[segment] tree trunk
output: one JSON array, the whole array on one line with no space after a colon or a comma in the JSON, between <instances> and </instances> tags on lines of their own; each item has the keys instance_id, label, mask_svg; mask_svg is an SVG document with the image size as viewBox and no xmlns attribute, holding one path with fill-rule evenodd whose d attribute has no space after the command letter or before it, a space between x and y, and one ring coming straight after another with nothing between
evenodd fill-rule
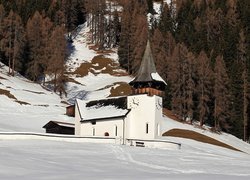
<instances>
[{"instance_id":1,"label":"tree trunk","mask_svg":"<svg viewBox=\"0 0 250 180\"><path fill-rule=\"evenodd\" d=\"M245 69L243 73L243 82L244 80L243 87L243 131L244 135L243 137L244 141L247 141L248 139L248 132L247 134L248 128L248 115L247 111L248 107L247 90L248 86L247 77L247 70Z\"/></svg>"},{"instance_id":2,"label":"tree trunk","mask_svg":"<svg viewBox=\"0 0 250 180\"><path fill-rule=\"evenodd\" d=\"M54 92L56 92L57 86L57 72L55 72L54 77Z\"/></svg>"},{"instance_id":3,"label":"tree trunk","mask_svg":"<svg viewBox=\"0 0 250 180\"><path fill-rule=\"evenodd\" d=\"M11 74L11 51L12 47L11 38L9 40L9 48L8 52L9 50L8 55L9 55L8 62L9 70L9 74Z\"/></svg>"}]
</instances>

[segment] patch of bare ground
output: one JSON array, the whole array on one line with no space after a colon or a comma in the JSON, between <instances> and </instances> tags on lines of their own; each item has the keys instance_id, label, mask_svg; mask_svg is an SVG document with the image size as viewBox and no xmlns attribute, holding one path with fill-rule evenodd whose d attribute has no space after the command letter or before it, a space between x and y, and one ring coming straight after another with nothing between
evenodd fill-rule
<instances>
[{"instance_id":1,"label":"patch of bare ground","mask_svg":"<svg viewBox=\"0 0 250 180\"><path fill-rule=\"evenodd\" d=\"M118 86L114 88L114 87L111 88L109 97L122 96L126 96L131 94L132 92L130 85L126 83L122 82L117 82L119 83L115 83L114 85L118 85Z\"/></svg>"},{"instance_id":2,"label":"patch of bare ground","mask_svg":"<svg viewBox=\"0 0 250 180\"><path fill-rule=\"evenodd\" d=\"M102 55L110 55L111 53L115 53L115 51L111 50L97 50L97 52L96 50L97 54Z\"/></svg>"},{"instance_id":3,"label":"patch of bare ground","mask_svg":"<svg viewBox=\"0 0 250 180\"><path fill-rule=\"evenodd\" d=\"M38 105L33 105L36 106L45 107L49 107L49 105L47 104L36 104Z\"/></svg>"},{"instance_id":4,"label":"patch of bare ground","mask_svg":"<svg viewBox=\"0 0 250 180\"><path fill-rule=\"evenodd\" d=\"M82 85L84 84L81 84L81 83L77 81L72 78L67 78L68 79L65 81L70 82L77 84Z\"/></svg>"},{"instance_id":5,"label":"patch of bare ground","mask_svg":"<svg viewBox=\"0 0 250 180\"><path fill-rule=\"evenodd\" d=\"M83 63L79 66L81 67L79 67L73 72L70 74L76 74L78 78L79 77L83 77L87 75L88 75L89 70L92 66L91 63Z\"/></svg>"},{"instance_id":6,"label":"patch of bare ground","mask_svg":"<svg viewBox=\"0 0 250 180\"><path fill-rule=\"evenodd\" d=\"M114 53L116 52L110 49L99 49L99 45L98 44L96 45L91 44L87 43L89 44L89 49L94 50L97 54L102 55L109 55L110 53Z\"/></svg>"},{"instance_id":7,"label":"patch of bare ground","mask_svg":"<svg viewBox=\"0 0 250 180\"><path fill-rule=\"evenodd\" d=\"M60 103L68 105L71 105L69 103L65 101L61 101Z\"/></svg>"},{"instance_id":8,"label":"patch of bare ground","mask_svg":"<svg viewBox=\"0 0 250 180\"><path fill-rule=\"evenodd\" d=\"M3 95L7 96L8 98L17 100L17 98L13 95L10 93L10 91L2 89L0 89L0 94Z\"/></svg>"},{"instance_id":9,"label":"patch of bare ground","mask_svg":"<svg viewBox=\"0 0 250 180\"><path fill-rule=\"evenodd\" d=\"M88 75L89 72L93 73L94 75L103 74L109 74L113 76L124 76L128 75L128 74L122 71L118 71L120 70L119 64L117 63L113 60L109 58L107 58L102 55L98 55L93 58L91 62L82 63L81 66L76 69L75 72L69 73L70 74L76 74L78 78L79 77L83 77L87 75Z\"/></svg>"},{"instance_id":10,"label":"patch of bare ground","mask_svg":"<svg viewBox=\"0 0 250 180\"><path fill-rule=\"evenodd\" d=\"M182 138L192 139L197 141L214 145L226 148L233 150L239 151L241 151L231 146L217 140L212 138L196 132L195 131L180 129L172 129L168 131L164 133L163 132L163 136L181 137Z\"/></svg>"},{"instance_id":11,"label":"patch of bare ground","mask_svg":"<svg viewBox=\"0 0 250 180\"><path fill-rule=\"evenodd\" d=\"M32 104L22 101L17 100L14 102L16 102L22 105L30 105Z\"/></svg>"},{"instance_id":12,"label":"patch of bare ground","mask_svg":"<svg viewBox=\"0 0 250 180\"><path fill-rule=\"evenodd\" d=\"M10 93L10 91L2 89L0 89L0 95L4 95L11 99L12 99L16 100L14 101L22 105L31 105L29 103L17 100L17 98L13 95Z\"/></svg>"},{"instance_id":13,"label":"patch of bare ground","mask_svg":"<svg viewBox=\"0 0 250 180\"><path fill-rule=\"evenodd\" d=\"M7 79L0 76L0 79L6 80Z\"/></svg>"},{"instance_id":14,"label":"patch of bare ground","mask_svg":"<svg viewBox=\"0 0 250 180\"><path fill-rule=\"evenodd\" d=\"M28 90L23 90L25 91L37 94L46 94L43 92L39 92Z\"/></svg>"}]
</instances>

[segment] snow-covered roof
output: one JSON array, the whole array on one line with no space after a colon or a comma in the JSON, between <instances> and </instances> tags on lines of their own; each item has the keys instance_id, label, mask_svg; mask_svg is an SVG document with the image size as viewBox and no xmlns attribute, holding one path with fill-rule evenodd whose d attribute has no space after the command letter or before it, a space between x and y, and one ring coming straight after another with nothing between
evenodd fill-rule
<instances>
[{"instance_id":1,"label":"snow-covered roof","mask_svg":"<svg viewBox=\"0 0 250 180\"><path fill-rule=\"evenodd\" d=\"M151 73L151 76L153 80L158 81L160 81L163 82L166 86L167 84L161 77L156 71L155 73Z\"/></svg>"},{"instance_id":2,"label":"snow-covered roof","mask_svg":"<svg viewBox=\"0 0 250 180\"><path fill-rule=\"evenodd\" d=\"M120 97L118 98L113 98L103 99L91 101L86 101L77 99L76 101L78 110L79 110L80 115L82 123L83 122L85 121L107 119L111 118L124 117L128 114L129 110L128 108L127 110L127 98L125 97Z\"/></svg>"},{"instance_id":3,"label":"snow-covered roof","mask_svg":"<svg viewBox=\"0 0 250 180\"><path fill-rule=\"evenodd\" d=\"M60 126L74 128L75 126L75 124L66 122L56 121L52 121L48 122L45 126L44 124L43 128L48 128L46 127L50 126L51 123L56 124Z\"/></svg>"}]
</instances>

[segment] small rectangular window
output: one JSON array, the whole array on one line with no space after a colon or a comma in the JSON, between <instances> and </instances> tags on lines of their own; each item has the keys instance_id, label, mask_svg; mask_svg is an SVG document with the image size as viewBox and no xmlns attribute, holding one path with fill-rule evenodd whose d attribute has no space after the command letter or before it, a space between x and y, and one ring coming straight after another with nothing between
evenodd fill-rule
<instances>
[{"instance_id":1,"label":"small rectangular window","mask_svg":"<svg viewBox=\"0 0 250 180\"><path fill-rule=\"evenodd\" d=\"M117 126L115 126L115 135L116 137L118 133L117 130Z\"/></svg>"},{"instance_id":2,"label":"small rectangular window","mask_svg":"<svg viewBox=\"0 0 250 180\"><path fill-rule=\"evenodd\" d=\"M95 136L95 128L93 128L93 136Z\"/></svg>"},{"instance_id":3,"label":"small rectangular window","mask_svg":"<svg viewBox=\"0 0 250 180\"><path fill-rule=\"evenodd\" d=\"M160 125L161 124L157 124L157 135L160 136L161 136Z\"/></svg>"},{"instance_id":4,"label":"small rectangular window","mask_svg":"<svg viewBox=\"0 0 250 180\"><path fill-rule=\"evenodd\" d=\"M148 134L148 123L146 123L146 134Z\"/></svg>"}]
</instances>

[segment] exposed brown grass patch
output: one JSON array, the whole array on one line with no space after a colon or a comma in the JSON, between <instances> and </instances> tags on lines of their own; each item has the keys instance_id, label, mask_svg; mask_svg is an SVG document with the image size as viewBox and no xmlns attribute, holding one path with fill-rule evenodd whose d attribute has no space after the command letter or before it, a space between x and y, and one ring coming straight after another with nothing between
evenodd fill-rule
<instances>
[{"instance_id":1,"label":"exposed brown grass patch","mask_svg":"<svg viewBox=\"0 0 250 180\"><path fill-rule=\"evenodd\" d=\"M2 79L6 80L7 79L0 76L0 79Z\"/></svg>"},{"instance_id":2,"label":"exposed brown grass patch","mask_svg":"<svg viewBox=\"0 0 250 180\"><path fill-rule=\"evenodd\" d=\"M78 67L74 73L71 74L77 74L78 77L83 77L87 75L89 71L90 67L92 67L91 63L83 63L79 66L81 67Z\"/></svg>"},{"instance_id":3,"label":"exposed brown grass patch","mask_svg":"<svg viewBox=\"0 0 250 180\"><path fill-rule=\"evenodd\" d=\"M77 84L82 85L82 84L72 78L66 78L68 79L65 81L70 82Z\"/></svg>"},{"instance_id":4,"label":"exposed brown grass patch","mask_svg":"<svg viewBox=\"0 0 250 180\"><path fill-rule=\"evenodd\" d=\"M239 151L241 151L231 146L217 140L212 138L196 132L188 130L180 129L173 129L171 130L166 132L162 135L165 136L179 137L183 138L192 139L197 141L214 145L226 148L233 150Z\"/></svg>"},{"instance_id":5,"label":"exposed brown grass patch","mask_svg":"<svg viewBox=\"0 0 250 180\"><path fill-rule=\"evenodd\" d=\"M92 50L97 51L98 49L98 45L97 44L87 43L88 46L90 50Z\"/></svg>"},{"instance_id":6,"label":"exposed brown grass patch","mask_svg":"<svg viewBox=\"0 0 250 180\"><path fill-rule=\"evenodd\" d=\"M120 83L115 83L116 86L117 84L120 85L114 88L111 88L110 93L111 93L109 97L122 96L131 94L132 92L131 88L129 84L122 82L118 82Z\"/></svg>"},{"instance_id":7,"label":"exposed brown grass patch","mask_svg":"<svg viewBox=\"0 0 250 180\"><path fill-rule=\"evenodd\" d=\"M30 105L32 104L22 101L17 100L14 102L16 102L22 105Z\"/></svg>"},{"instance_id":8,"label":"exposed brown grass patch","mask_svg":"<svg viewBox=\"0 0 250 180\"><path fill-rule=\"evenodd\" d=\"M31 105L29 103L22 101L17 100L17 98L13 95L10 93L10 91L2 89L0 89L0 95L4 95L11 99L12 99L16 100L14 101L22 105Z\"/></svg>"},{"instance_id":9,"label":"exposed brown grass patch","mask_svg":"<svg viewBox=\"0 0 250 180\"><path fill-rule=\"evenodd\" d=\"M61 101L60 103L68 105L71 105L69 103L65 101Z\"/></svg>"},{"instance_id":10,"label":"exposed brown grass patch","mask_svg":"<svg viewBox=\"0 0 250 180\"><path fill-rule=\"evenodd\" d=\"M111 53L115 53L116 52L110 49L101 49L103 50L99 49L99 45L97 44L93 45L95 44L86 43L89 45L89 49L96 51L96 53L102 55L106 55Z\"/></svg>"},{"instance_id":11,"label":"exposed brown grass patch","mask_svg":"<svg viewBox=\"0 0 250 180\"><path fill-rule=\"evenodd\" d=\"M77 74L77 77L83 77L87 75L90 72L96 75L101 74L109 74L115 76L124 76L128 74L126 73L121 71L117 71L121 68L119 68L119 64L117 63L113 60L109 58L107 58L102 55L98 55L93 58L91 62L82 63L80 67L77 68L75 72L69 73L67 74Z\"/></svg>"},{"instance_id":12,"label":"exposed brown grass patch","mask_svg":"<svg viewBox=\"0 0 250 180\"><path fill-rule=\"evenodd\" d=\"M111 50L97 50L96 52L99 54L104 55L108 55L112 53L115 53L115 51Z\"/></svg>"},{"instance_id":13,"label":"exposed brown grass patch","mask_svg":"<svg viewBox=\"0 0 250 180\"><path fill-rule=\"evenodd\" d=\"M3 95L4 95L11 99L17 100L17 98L13 95L10 93L10 91L2 89L0 89L0 94Z\"/></svg>"}]
</instances>

